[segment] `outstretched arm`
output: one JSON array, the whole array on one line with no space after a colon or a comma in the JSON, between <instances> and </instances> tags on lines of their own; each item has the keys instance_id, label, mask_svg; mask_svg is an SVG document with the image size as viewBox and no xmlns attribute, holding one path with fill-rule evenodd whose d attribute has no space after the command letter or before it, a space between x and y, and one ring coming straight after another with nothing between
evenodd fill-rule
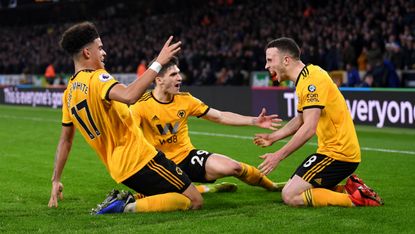
<instances>
[{"instance_id":1,"label":"outstretched arm","mask_svg":"<svg viewBox=\"0 0 415 234\"><path fill-rule=\"evenodd\" d=\"M258 117L246 116L238 114L231 112L225 112L217 110L211 107L208 112L202 118L218 123L227 125L240 126L250 126L250 125L268 129L275 130L280 126L279 122L283 121L277 117L279 115L266 115L266 110L264 107Z\"/></svg>"},{"instance_id":2,"label":"outstretched arm","mask_svg":"<svg viewBox=\"0 0 415 234\"><path fill-rule=\"evenodd\" d=\"M158 73L158 71L153 70L151 65L150 68L145 71L141 78L136 80L127 86L120 84L115 85L109 92L109 98L112 100L118 101L129 105L134 104L144 93L147 89L149 85L153 82ZM155 62L162 66L166 64L172 57L180 51L180 47L181 43L180 41L170 45L172 41L173 37L171 35L164 45L159 54Z\"/></svg>"},{"instance_id":3,"label":"outstretched arm","mask_svg":"<svg viewBox=\"0 0 415 234\"><path fill-rule=\"evenodd\" d=\"M63 126L62 129L59 143L57 149L55 157L54 168L52 178L52 187L51 194L48 206L51 207L58 207L58 198L63 199L63 193L62 195L63 186L60 181L61 176L69 154L72 144L75 132L75 128L72 124L71 126Z\"/></svg>"},{"instance_id":4,"label":"outstretched arm","mask_svg":"<svg viewBox=\"0 0 415 234\"><path fill-rule=\"evenodd\" d=\"M312 109L308 109L304 110L303 114L303 118L304 122L291 139L287 144L286 144L279 150L274 153L269 153L259 157L264 158L264 162L260 164L258 168L266 175L270 173L279 163L281 161L290 155L294 152L304 144L315 134L322 109L314 108Z\"/></svg>"}]
</instances>

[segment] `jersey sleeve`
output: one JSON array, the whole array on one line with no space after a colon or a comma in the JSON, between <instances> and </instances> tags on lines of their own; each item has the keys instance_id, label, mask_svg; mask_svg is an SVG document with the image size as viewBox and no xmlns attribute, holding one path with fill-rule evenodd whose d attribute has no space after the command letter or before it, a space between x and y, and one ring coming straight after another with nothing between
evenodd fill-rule
<instances>
[{"instance_id":1,"label":"jersey sleeve","mask_svg":"<svg viewBox=\"0 0 415 234\"><path fill-rule=\"evenodd\" d=\"M188 113L192 116L201 117L205 115L209 110L210 108L203 102L197 98L189 94L188 98L189 100L189 105L190 113Z\"/></svg>"},{"instance_id":2,"label":"jersey sleeve","mask_svg":"<svg viewBox=\"0 0 415 234\"><path fill-rule=\"evenodd\" d=\"M298 111L301 112L305 109L312 108L318 108L322 109L326 106L327 98L329 87L327 83L327 79L323 79L323 77L315 77L324 74L316 73L315 72L314 77L309 77L304 80L304 83L298 93L297 93L299 101L298 106Z\"/></svg>"},{"instance_id":3,"label":"jersey sleeve","mask_svg":"<svg viewBox=\"0 0 415 234\"><path fill-rule=\"evenodd\" d=\"M63 96L62 94L62 125L65 126L69 126L73 125L69 109L68 110L67 95L67 91L66 89Z\"/></svg>"},{"instance_id":4,"label":"jersey sleeve","mask_svg":"<svg viewBox=\"0 0 415 234\"><path fill-rule=\"evenodd\" d=\"M100 93L101 99L105 100L110 101L109 97L109 93L112 87L113 88L116 84L120 83L118 81L107 72L106 71L101 69L101 70L96 71L95 75L94 73L94 78Z\"/></svg>"}]
</instances>

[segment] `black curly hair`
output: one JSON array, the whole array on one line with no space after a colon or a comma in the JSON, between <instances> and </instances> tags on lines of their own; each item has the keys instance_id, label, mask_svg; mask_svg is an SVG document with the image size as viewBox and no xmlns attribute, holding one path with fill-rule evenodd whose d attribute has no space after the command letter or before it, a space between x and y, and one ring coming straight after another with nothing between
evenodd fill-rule
<instances>
[{"instance_id":1,"label":"black curly hair","mask_svg":"<svg viewBox=\"0 0 415 234\"><path fill-rule=\"evenodd\" d=\"M71 55L73 55L80 51L84 46L92 42L97 38L99 38L99 34L94 24L90 22L83 22L72 26L64 32L60 41L60 45L65 51Z\"/></svg>"}]
</instances>

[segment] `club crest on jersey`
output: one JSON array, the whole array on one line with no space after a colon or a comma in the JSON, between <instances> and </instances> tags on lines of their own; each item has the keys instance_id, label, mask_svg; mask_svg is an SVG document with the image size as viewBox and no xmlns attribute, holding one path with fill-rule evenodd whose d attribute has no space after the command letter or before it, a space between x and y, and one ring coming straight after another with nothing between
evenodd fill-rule
<instances>
[{"instance_id":1,"label":"club crest on jersey","mask_svg":"<svg viewBox=\"0 0 415 234\"><path fill-rule=\"evenodd\" d=\"M113 77L110 75L106 73L101 74L99 75L99 79L103 82L105 82L112 79Z\"/></svg>"},{"instance_id":2,"label":"club crest on jersey","mask_svg":"<svg viewBox=\"0 0 415 234\"><path fill-rule=\"evenodd\" d=\"M309 92L313 92L317 89L316 88L315 86L311 84L311 85L308 86L308 90Z\"/></svg>"},{"instance_id":3,"label":"club crest on jersey","mask_svg":"<svg viewBox=\"0 0 415 234\"><path fill-rule=\"evenodd\" d=\"M176 167L176 172L180 175L184 174L183 173L183 171L178 167Z\"/></svg>"},{"instance_id":4,"label":"club crest on jersey","mask_svg":"<svg viewBox=\"0 0 415 234\"><path fill-rule=\"evenodd\" d=\"M177 113L177 116L180 118L184 118L186 114L187 113L183 110L179 110Z\"/></svg>"}]
</instances>

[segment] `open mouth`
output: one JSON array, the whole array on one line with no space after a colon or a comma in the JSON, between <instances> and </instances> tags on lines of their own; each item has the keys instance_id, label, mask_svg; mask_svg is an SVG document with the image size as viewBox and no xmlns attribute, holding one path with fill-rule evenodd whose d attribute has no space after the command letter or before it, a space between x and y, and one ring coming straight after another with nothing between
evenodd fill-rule
<instances>
[{"instance_id":1,"label":"open mouth","mask_svg":"<svg viewBox=\"0 0 415 234\"><path fill-rule=\"evenodd\" d=\"M278 76L276 72L274 71L269 70L269 74L271 78L271 80L276 81L278 78Z\"/></svg>"}]
</instances>

